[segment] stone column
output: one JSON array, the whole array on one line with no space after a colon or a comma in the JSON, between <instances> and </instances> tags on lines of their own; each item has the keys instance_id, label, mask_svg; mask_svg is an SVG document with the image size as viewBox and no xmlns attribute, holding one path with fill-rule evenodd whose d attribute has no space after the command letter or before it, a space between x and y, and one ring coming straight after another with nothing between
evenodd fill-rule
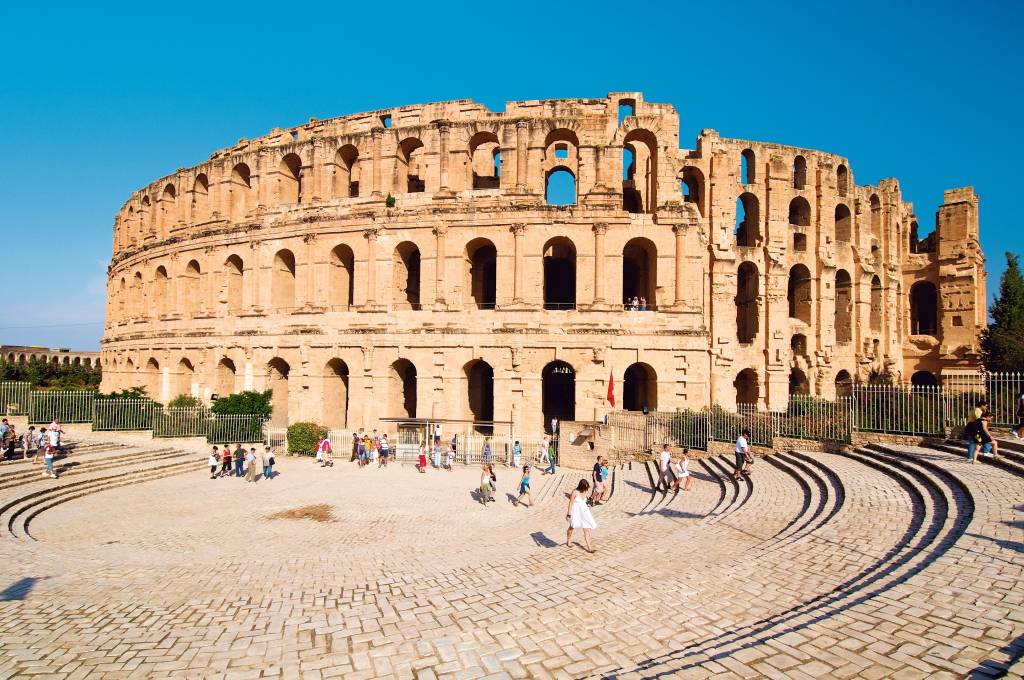
<instances>
[{"instance_id":1,"label":"stone column","mask_svg":"<svg viewBox=\"0 0 1024 680\"><path fill-rule=\"evenodd\" d=\"M381 196L381 184L380 180L382 137L384 132L384 128L374 128L371 132L372 138L371 179L370 196Z\"/></svg>"},{"instance_id":2,"label":"stone column","mask_svg":"<svg viewBox=\"0 0 1024 680\"><path fill-rule=\"evenodd\" d=\"M316 266L315 262L316 256L316 246L317 236L314 234L308 234L303 238L304 244L304 252L302 268L304 281L304 290L301 300L297 300L297 307L307 307L316 306L316 282L315 278Z\"/></svg>"},{"instance_id":3,"label":"stone column","mask_svg":"<svg viewBox=\"0 0 1024 680\"><path fill-rule=\"evenodd\" d=\"M517 121L516 126L516 186L521 191L525 191L527 186L526 178L527 168L527 135L529 122L525 121Z\"/></svg>"},{"instance_id":4,"label":"stone column","mask_svg":"<svg viewBox=\"0 0 1024 680\"><path fill-rule=\"evenodd\" d=\"M607 225L602 223L598 223L593 226L595 255L594 278L594 298L593 302L594 306L606 304L606 300L604 294L605 266L604 259L604 237L607 230Z\"/></svg>"},{"instance_id":5,"label":"stone column","mask_svg":"<svg viewBox=\"0 0 1024 680\"><path fill-rule=\"evenodd\" d=\"M310 164L311 184L309 196L301 197L307 202L318 202L326 195L324 191L324 170L323 153L324 143L322 139L317 138L312 143Z\"/></svg>"},{"instance_id":6,"label":"stone column","mask_svg":"<svg viewBox=\"0 0 1024 680\"><path fill-rule=\"evenodd\" d=\"M513 298L513 304L518 305L523 304L523 274L524 266L522 238L526 225L521 223L511 225L511 230L514 237L514 275Z\"/></svg>"},{"instance_id":7,"label":"stone column","mask_svg":"<svg viewBox=\"0 0 1024 680\"><path fill-rule=\"evenodd\" d=\"M257 187L257 209L265 209L271 202L271 187L270 176L271 151L267 149L261 149L258 156Z\"/></svg>"},{"instance_id":8,"label":"stone column","mask_svg":"<svg viewBox=\"0 0 1024 680\"><path fill-rule=\"evenodd\" d=\"M251 255L250 254L249 284L250 288L249 311L252 313L257 313L261 310L260 299L260 259L261 241L254 241L250 243Z\"/></svg>"},{"instance_id":9,"label":"stone column","mask_svg":"<svg viewBox=\"0 0 1024 680\"><path fill-rule=\"evenodd\" d=\"M675 235L675 285L674 302L676 307L680 307L686 302L683 295L684 285L684 268L683 264L685 259L685 229L683 225L676 225L672 228Z\"/></svg>"},{"instance_id":10,"label":"stone column","mask_svg":"<svg viewBox=\"0 0 1024 680\"><path fill-rule=\"evenodd\" d=\"M367 242L367 293L364 307L368 309L375 309L377 305L376 264L376 245L380 230L377 227L364 230L363 235Z\"/></svg>"},{"instance_id":11,"label":"stone column","mask_svg":"<svg viewBox=\"0 0 1024 680\"><path fill-rule=\"evenodd\" d=\"M436 238L435 279L435 301L436 309L444 309L446 306L446 298L444 286L446 265L446 257L445 238L447 231L447 227L442 224L437 224L432 231Z\"/></svg>"},{"instance_id":12,"label":"stone column","mask_svg":"<svg viewBox=\"0 0 1024 680\"><path fill-rule=\"evenodd\" d=\"M449 160L448 156L449 136L450 129L447 121L438 121L437 126L440 140L439 144L440 150L439 166L440 182L440 191L445 192L449 191L449 179L448 172Z\"/></svg>"}]
</instances>

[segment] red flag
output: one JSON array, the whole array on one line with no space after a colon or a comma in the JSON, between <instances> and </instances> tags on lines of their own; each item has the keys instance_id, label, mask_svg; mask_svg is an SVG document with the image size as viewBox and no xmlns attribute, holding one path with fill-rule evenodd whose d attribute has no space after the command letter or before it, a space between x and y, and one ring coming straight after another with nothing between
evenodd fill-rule
<instances>
[{"instance_id":1,"label":"red flag","mask_svg":"<svg viewBox=\"0 0 1024 680\"><path fill-rule=\"evenodd\" d=\"M610 369L608 385L607 399L613 408L615 405L614 384L614 380L612 370Z\"/></svg>"}]
</instances>

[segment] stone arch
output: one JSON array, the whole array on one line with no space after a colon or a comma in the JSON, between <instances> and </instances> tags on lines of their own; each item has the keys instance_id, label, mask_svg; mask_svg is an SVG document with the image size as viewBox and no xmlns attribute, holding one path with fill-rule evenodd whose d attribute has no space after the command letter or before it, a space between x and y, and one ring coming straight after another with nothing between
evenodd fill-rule
<instances>
[{"instance_id":1,"label":"stone arch","mask_svg":"<svg viewBox=\"0 0 1024 680\"><path fill-rule=\"evenodd\" d=\"M153 233L155 224L150 197L148 195L142 197L139 215L140 233L140 241L144 238L147 233Z\"/></svg>"},{"instance_id":2,"label":"stone arch","mask_svg":"<svg viewBox=\"0 0 1024 680\"><path fill-rule=\"evenodd\" d=\"M202 298L201 293L202 272L198 261L193 259L188 262L184 271L181 288L182 306L187 315L191 316L196 314L200 311Z\"/></svg>"},{"instance_id":3,"label":"stone arch","mask_svg":"<svg viewBox=\"0 0 1024 680\"><path fill-rule=\"evenodd\" d=\"M272 407L271 422L276 426L281 427L289 425L289 385L290 365L281 357L276 357L267 362L267 374L268 386L272 393L271 403Z\"/></svg>"},{"instance_id":4,"label":"stone arch","mask_svg":"<svg viewBox=\"0 0 1024 680\"><path fill-rule=\"evenodd\" d=\"M934 388L939 386L939 382L934 373L923 370L918 370L911 377L911 383L914 388Z\"/></svg>"},{"instance_id":5,"label":"stone arch","mask_svg":"<svg viewBox=\"0 0 1024 680\"><path fill-rule=\"evenodd\" d=\"M162 386L163 381L159 363L154 357L150 357L145 366L145 382L144 386L147 394L155 401L164 401Z\"/></svg>"},{"instance_id":6,"label":"stone arch","mask_svg":"<svg viewBox=\"0 0 1024 680\"><path fill-rule=\"evenodd\" d=\"M761 239L760 227L759 204L757 197L749 192L745 192L737 199L736 208L736 228L734 233L736 240L736 245L742 247L757 247Z\"/></svg>"},{"instance_id":7,"label":"stone arch","mask_svg":"<svg viewBox=\"0 0 1024 680\"><path fill-rule=\"evenodd\" d=\"M236 376L237 372L235 363L229 357L222 357L218 363L216 369L216 392L220 398L229 395L235 392Z\"/></svg>"},{"instance_id":8,"label":"stone arch","mask_svg":"<svg viewBox=\"0 0 1024 680\"><path fill-rule=\"evenodd\" d=\"M251 171L248 165L244 163L238 163L232 169L229 183L230 197L230 213L231 219L236 220L242 219L247 213L250 207L252 186L251 181Z\"/></svg>"},{"instance_id":9,"label":"stone arch","mask_svg":"<svg viewBox=\"0 0 1024 680\"><path fill-rule=\"evenodd\" d=\"M550 423L552 418L556 418L560 421L570 421L575 420L576 371L567 361L555 360L545 365L541 372L542 384L542 408L543 426L546 432L550 432Z\"/></svg>"},{"instance_id":10,"label":"stone arch","mask_svg":"<svg viewBox=\"0 0 1024 680\"><path fill-rule=\"evenodd\" d=\"M657 139L651 131L638 128L627 133L623 141L623 150L631 152L632 162L630 166L624 167L623 186L623 208L629 212L653 213L657 206Z\"/></svg>"},{"instance_id":11,"label":"stone arch","mask_svg":"<svg viewBox=\"0 0 1024 680\"><path fill-rule=\"evenodd\" d=\"M871 280L870 317L870 323L869 327L872 332L881 332L882 328L883 308L883 290L881 280L876 274Z\"/></svg>"},{"instance_id":12,"label":"stone arch","mask_svg":"<svg viewBox=\"0 0 1024 680\"><path fill-rule=\"evenodd\" d=\"M122 320L126 319L127 303L127 299L128 292L126 278L122 276L119 282L116 299L117 303L118 318Z\"/></svg>"},{"instance_id":13,"label":"stone arch","mask_svg":"<svg viewBox=\"0 0 1024 680\"><path fill-rule=\"evenodd\" d=\"M837 191L839 195L844 197L848 194L849 175L847 167L843 164L840 164L837 168L836 177Z\"/></svg>"},{"instance_id":14,"label":"stone arch","mask_svg":"<svg viewBox=\"0 0 1024 680\"><path fill-rule=\"evenodd\" d=\"M789 317L809 325L811 321L812 299L812 284L810 272L804 264L797 264L790 269L787 290L787 298L789 309Z\"/></svg>"},{"instance_id":15,"label":"stone arch","mask_svg":"<svg viewBox=\"0 0 1024 680\"><path fill-rule=\"evenodd\" d=\"M396 156L396 175L395 184L397 192L420 193L425 191L425 148L423 142L419 139L412 136L401 141L398 146L398 152Z\"/></svg>"},{"instance_id":16,"label":"stone arch","mask_svg":"<svg viewBox=\"0 0 1024 680\"><path fill-rule=\"evenodd\" d=\"M622 294L625 305L635 297L640 299L643 304L645 300L647 309L656 309L657 283L657 247L650 239L638 237L630 240L624 246L622 253L622 265L623 269Z\"/></svg>"},{"instance_id":17,"label":"stone arch","mask_svg":"<svg viewBox=\"0 0 1024 680\"><path fill-rule=\"evenodd\" d=\"M807 179L807 163L805 157L801 155L797 155L794 159L793 168L793 188L796 190L802 190L806 187Z\"/></svg>"},{"instance_id":18,"label":"stone arch","mask_svg":"<svg viewBox=\"0 0 1024 680\"><path fill-rule=\"evenodd\" d=\"M497 280L497 251L493 242L485 238L476 238L467 243L464 253L465 267L465 285L473 304L479 309L494 309L496 302Z\"/></svg>"},{"instance_id":19,"label":"stone arch","mask_svg":"<svg viewBox=\"0 0 1024 680\"><path fill-rule=\"evenodd\" d=\"M477 359L467 363L463 368L467 383L467 390L468 412L475 422L494 420L494 371L492 366L483 359Z\"/></svg>"},{"instance_id":20,"label":"stone arch","mask_svg":"<svg viewBox=\"0 0 1024 680\"><path fill-rule=\"evenodd\" d=\"M808 227L811 223L811 207L807 200L801 196L797 196L790 201L789 208L789 224L795 226L801 226Z\"/></svg>"},{"instance_id":21,"label":"stone arch","mask_svg":"<svg viewBox=\"0 0 1024 680\"><path fill-rule=\"evenodd\" d=\"M810 395L810 384L805 372L798 368L792 368L789 377L789 396L800 395Z\"/></svg>"},{"instance_id":22,"label":"stone arch","mask_svg":"<svg viewBox=\"0 0 1024 680\"><path fill-rule=\"evenodd\" d=\"M473 135L469 141L469 173L468 184L473 189L495 189L500 187L500 145L497 135L489 131L481 131Z\"/></svg>"},{"instance_id":23,"label":"stone arch","mask_svg":"<svg viewBox=\"0 0 1024 680\"><path fill-rule=\"evenodd\" d=\"M293 253L287 249L282 249L274 255L271 283L271 306L277 310L289 310L294 308L296 304L296 261Z\"/></svg>"},{"instance_id":24,"label":"stone arch","mask_svg":"<svg viewBox=\"0 0 1024 680\"><path fill-rule=\"evenodd\" d=\"M838 269L835 276L835 307L834 324L837 343L847 343L853 340L852 328L852 281L849 273L843 269Z\"/></svg>"},{"instance_id":25,"label":"stone arch","mask_svg":"<svg viewBox=\"0 0 1024 680\"><path fill-rule=\"evenodd\" d=\"M791 337L790 345L792 353L797 356L807 356L807 336L801 333L796 333Z\"/></svg>"},{"instance_id":26,"label":"stone arch","mask_svg":"<svg viewBox=\"0 0 1024 680\"><path fill-rule=\"evenodd\" d=\"M160 227L164 235L173 226L176 220L177 190L173 184L168 183L162 191L159 203L160 219Z\"/></svg>"},{"instance_id":27,"label":"stone arch","mask_svg":"<svg viewBox=\"0 0 1024 680\"><path fill-rule=\"evenodd\" d=\"M757 181L756 162L756 157L753 149L747 148L741 154L740 170L741 178L741 183L745 185L752 185Z\"/></svg>"},{"instance_id":28,"label":"stone arch","mask_svg":"<svg viewBox=\"0 0 1024 680\"><path fill-rule=\"evenodd\" d=\"M193 363L187 358L183 357L179 361L176 368L176 377L174 394L171 395L172 398L183 395L193 395L193 382L195 371Z\"/></svg>"},{"instance_id":29,"label":"stone arch","mask_svg":"<svg viewBox=\"0 0 1024 680\"><path fill-rule=\"evenodd\" d=\"M545 200L548 205L575 205L578 198L578 189L575 174L565 166L559 166L547 171L545 179Z\"/></svg>"},{"instance_id":30,"label":"stone arch","mask_svg":"<svg viewBox=\"0 0 1024 680\"><path fill-rule=\"evenodd\" d=\"M282 204L297 204L305 200L302 161L296 153L289 153L283 157L278 167L278 202Z\"/></svg>"},{"instance_id":31,"label":"stone arch","mask_svg":"<svg viewBox=\"0 0 1024 680\"><path fill-rule=\"evenodd\" d=\"M236 254L232 254L226 259L224 268L227 279L226 283L227 301L227 306L230 313L239 313L243 308L245 281L245 274L244 263L241 257Z\"/></svg>"},{"instance_id":32,"label":"stone arch","mask_svg":"<svg viewBox=\"0 0 1024 680\"><path fill-rule=\"evenodd\" d=\"M852 230L852 221L850 209L843 202L836 205L834 216L835 237L837 241L849 243L853 241Z\"/></svg>"},{"instance_id":33,"label":"stone arch","mask_svg":"<svg viewBox=\"0 0 1024 680\"><path fill-rule=\"evenodd\" d=\"M192 219L197 222L202 222L208 220L210 215L209 179L205 173L199 173L194 180L192 190Z\"/></svg>"},{"instance_id":34,"label":"stone arch","mask_svg":"<svg viewBox=\"0 0 1024 680\"><path fill-rule=\"evenodd\" d=\"M683 171L681 179L681 186L684 202L695 204L701 216L705 215L705 179L703 174L699 168L693 167L685 167Z\"/></svg>"},{"instance_id":35,"label":"stone arch","mask_svg":"<svg viewBox=\"0 0 1024 680\"><path fill-rule=\"evenodd\" d=\"M872 194L869 201L870 207L870 223L872 236L880 245L882 241L882 208L880 200L877 194Z\"/></svg>"},{"instance_id":36,"label":"stone arch","mask_svg":"<svg viewBox=\"0 0 1024 680\"><path fill-rule=\"evenodd\" d=\"M623 379L623 409L629 411L641 411L645 408L651 411L656 411L658 407L658 386L657 373L648 363L636 362L627 367Z\"/></svg>"},{"instance_id":37,"label":"stone arch","mask_svg":"<svg viewBox=\"0 0 1024 680\"><path fill-rule=\"evenodd\" d=\"M755 264L751 262L744 262L738 267L737 274L736 317L737 333L737 339L742 344L748 344L753 342L759 330L759 273Z\"/></svg>"},{"instance_id":38,"label":"stone arch","mask_svg":"<svg viewBox=\"0 0 1024 680\"><path fill-rule=\"evenodd\" d=\"M346 244L339 244L332 249L330 259L330 270L329 295L331 304L347 310L351 308L354 302L355 261L353 249Z\"/></svg>"},{"instance_id":39,"label":"stone arch","mask_svg":"<svg viewBox=\"0 0 1024 680\"><path fill-rule=\"evenodd\" d=\"M416 418L417 409L418 387L417 368L409 360L400 358L391 364L388 382L387 400L389 417L410 418Z\"/></svg>"},{"instance_id":40,"label":"stone arch","mask_svg":"<svg viewBox=\"0 0 1024 680\"><path fill-rule=\"evenodd\" d=\"M420 294L421 286L421 256L418 247L410 241L404 241L396 246L392 257L393 279L393 294L392 301L395 309L419 309L421 302Z\"/></svg>"},{"instance_id":41,"label":"stone arch","mask_svg":"<svg viewBox=\"0 0 1024 680\"><path fill-rule=\"evenodd\" d=\"M346 362L338 358L333 358L325 365L322 398L323 409L322 422L330 428L344 428L348 426L348 420L350 375L349 368Z\"/></svg>"},{"instance_id":42,"label":"stone arch","mask_svg":"<svg viewBox=\"0 0 1024 680\"><path fill-rule=\"evenodd\" d=\"M760 399L759 384L759 378L757 372L751 368L745 368L737 374L734 384L736 392L736 402L737 406L743 406L756 405Z\"/></svg>"},{"instance_id":43,"label":"stone arch","mask_svg":"<svg viewBox=\"0 0 1024 680\"><path fill-rule=\"evenodd\" d=\"M936 288L932 282L920 281L912 285L910 292L910 313L911 335L937 336L938 326L938 298Z\"/></svg>"},{"instance_id":44,"label":"stone arch","mask_svg":"<svg viewBox=\"0 0 1024 680\"><path fill-rule=\"evenodd\" d=\"M574 243L567 237L558 236L550 239L545 243L543 250L543 275L544 281L543 288L545 309L574 309L576 305L576 249Z\"/></svg>"},{"instance_id":45,"label":"stone arch","mask_svg":"<svg viewBox=\"0 0 1024 680\"><path fill-rule=\"evenodd\" d=\"M149 310L147 305L145 285L141 271L136 271L132 278L132 285L131 293L133 310L132 316L136 316L140 317L148 315Z\"/></svg>"},{"instance_id":46,"label":"stone arch","mask_svg":"<svg viewBox=\"0 0 1024 680\"><path fill-rule=\"evenodd\" d=\"M154 272L153 287L153 309L158 316L169 313L170 282L166 268L162 265L159 265Z\"/></svg>"},{"instance_id":47,"label":"stone arch","mask_svg":"<svg viewBox=\"0 0 1024 680\"><path fill-rule=\"evenodd\" d=\"M350 198L359 196L359 155L358 150L353 144L345 144L337 150L334 160L333 185L333 197L338 198Z\"/></svg>"}]
</instances>

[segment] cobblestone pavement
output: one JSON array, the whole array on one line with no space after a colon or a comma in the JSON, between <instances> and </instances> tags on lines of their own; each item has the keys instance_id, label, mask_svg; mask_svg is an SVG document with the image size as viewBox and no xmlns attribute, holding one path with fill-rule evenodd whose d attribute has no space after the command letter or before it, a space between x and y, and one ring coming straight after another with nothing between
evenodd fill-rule
<instances>
[{"instance_id":1,"label":"cobblestone pavement","mask_svg":"<svg viewBox=\"0 0 1024 680\"><path fill-rule=\"evenodd\" d=\"M0 466L0 553L5 581L0 583L0 677L391 678L622 678L1021 677L1024 646L1024 466L968 465L952 451L886 446L835 454L788 452L757 463L750 481L734 484L725 459L694 461L694 489L674 495L652 492L648 468L638 463L615 470L612 499L597 509L596 554L564 545L566 494L584 474L533 475L535 508L513 507L509 499L519 475L499 469L498 501L484 508L473 497L480 473L473 469L418 474L411 466L361 470L344 462L320 470L309 459L279 458L274 480L208 479L204 458L188 452L85 443L66 459L60 480L46 480L27 462ZM334 522L268 518L275 513L322 503L333 507Z\"/></svg>"}]
</instances>

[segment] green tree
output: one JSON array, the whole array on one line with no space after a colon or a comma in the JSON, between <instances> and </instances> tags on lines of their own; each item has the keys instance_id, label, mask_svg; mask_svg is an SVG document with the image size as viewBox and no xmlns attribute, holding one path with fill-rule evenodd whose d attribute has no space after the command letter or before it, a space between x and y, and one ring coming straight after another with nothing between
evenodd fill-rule
<instances>
[{"instance_id":1,"label":"green tree","mask_svg":"<svg viewBox=\"0 0 1024 680\"><path fill-rule=\"evenodd\" d=\"M168 408L197 408L202 406L202 401L199 399L191 395L182 394L175 397L167 403Z\"/></svg>"},{"instance_id":2,"label":"green tree","mask_svg":"<svg viewBox=\"0 0 1024 680\"><path fill-rule=\"evenodd\" d=\"M216 414L236 414L270 416L272 409L271 403L272 395L272 389L263 392L247 391L236 393L219 398L213 405L211 410Z\"/></svg>"},{"instance_id":3,"label":"green tree","mask_svg":"<svg viewBox=\"0 0 1024 680\"><path fill-rule=\"evenodd\" d=\"M981 338L982 359L986 369L993 372L1014 371L1024 371L1024 277L1021 273L1017 254L1006 252L1007 267L1000 280L999 293L990 311L992 322L982 333Z\"/></svg>"}]
</instances>

